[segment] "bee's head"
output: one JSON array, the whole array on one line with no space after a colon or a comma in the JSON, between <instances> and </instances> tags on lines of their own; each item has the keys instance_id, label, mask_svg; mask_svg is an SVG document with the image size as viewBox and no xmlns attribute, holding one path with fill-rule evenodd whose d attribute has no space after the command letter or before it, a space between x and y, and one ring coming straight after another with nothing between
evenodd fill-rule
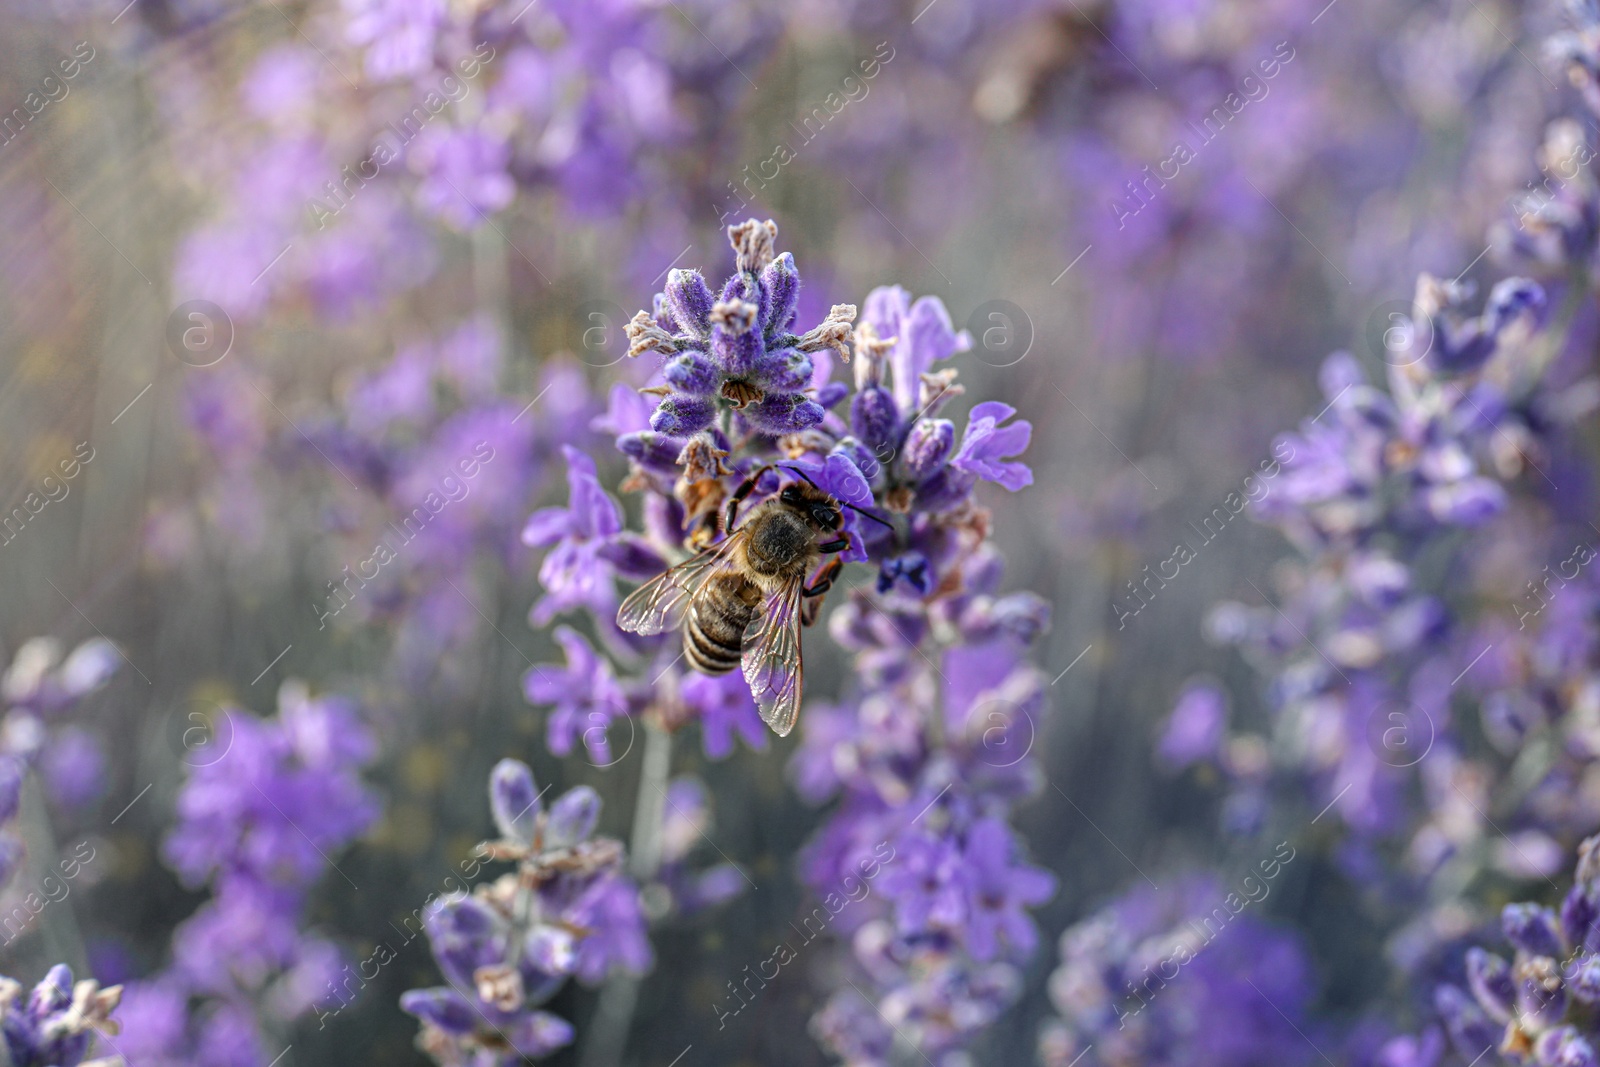
<instances>
[{"instance_id":1,"label":"bee's head","mask_svg":"<svg viewBox=\"0 0 1600 1067\"><path fill-rule=\"evenodd\" d=\"M829 495L808 483L796 483L787 484L780 492L778 498L780 502L801 512L816 526L824 530L837 530L841 525L841 516L839 507Z\"/></svg>"}]
</instances>

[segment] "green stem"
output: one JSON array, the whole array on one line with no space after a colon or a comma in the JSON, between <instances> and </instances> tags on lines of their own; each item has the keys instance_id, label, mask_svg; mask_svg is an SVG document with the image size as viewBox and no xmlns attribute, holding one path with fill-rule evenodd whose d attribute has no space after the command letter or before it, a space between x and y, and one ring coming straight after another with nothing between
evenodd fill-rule
<instances>
[{"instance_id":1,"label":"green stem","mask_svg":"<svg viewBox=\"0 0 1600 1067\"><path fill-rule=\"evenodd\" d=\"M642 889L656 875L661 861L662 834L672 743L671 734L659 726L646 723L646 736L630 846L629 872ZM638 999L640 979L632 975L618 974L608 980L587 1026L588 1037L580 1060L580 1067L618 1067L622 1061Z\"/></svg>"}]
</instances>

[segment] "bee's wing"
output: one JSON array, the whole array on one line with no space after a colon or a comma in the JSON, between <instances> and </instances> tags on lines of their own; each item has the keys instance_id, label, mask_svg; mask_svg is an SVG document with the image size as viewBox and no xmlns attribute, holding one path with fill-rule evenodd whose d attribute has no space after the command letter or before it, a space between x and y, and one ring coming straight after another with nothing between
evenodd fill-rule
<instances>
[{"instance_id":1,"label":"bee's wing","mask_svg":"<svg viewBox=\"0 0 1600 1067\"><path fill-rule=\"evenodd\" d=\"M803 579L798 577L785 583L767 597L763 609L750 623L742 636L742 669L762 718L780 737L788 735L797 720L803 688L803 668L800 640L800 608Z\"/></svg>"},{"instance_id":2,"label":"bee's wing","mask_svg":"<svg viewBox=\"0 0 1600 1067\"><path fill-rule=\"evenodd\" d=\"M621 629L643 635L653 635L677 628L681 624L690 604L707 579L733 559L733 548L748 535L739 529L720 542L705 549L691 559L675 566L641 586L624 600L618 611L617 624Z\"/></svg>"}]
</instances>

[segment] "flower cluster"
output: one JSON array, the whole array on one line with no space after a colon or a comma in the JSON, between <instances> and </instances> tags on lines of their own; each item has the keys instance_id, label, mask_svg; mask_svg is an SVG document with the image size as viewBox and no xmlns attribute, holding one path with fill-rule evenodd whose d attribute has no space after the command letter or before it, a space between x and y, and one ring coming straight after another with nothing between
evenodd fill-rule
<instances>
[{"instance_id":1,"label":"flower cluster","mask_svg":"<svg viewBox=\"0 0 1600 1067\"><path fill-rule=\"evenodd\" d=\"M423 1022L417 1045L441 1065L473 1064L509 1067L527 1057L539 1057L572 1042L572 1025L541 1008L571 976L593 985L615 972L644 973L653 962L637 887L623 873L624 851L619 841L594 835L601 809L599 796L587 786L575 787L544 807L528 766L507 758L495 766L489 782L490 805L500 837L479 847L487 859L515 862L516 870L466 893L444 897L428 907L424 922L434 956L448 986L407 991L401 1007Z\"/></svg>"},{"instance_id":2,"label":"flower cluster","mask_svg":"<svg viewBox=\"0 0 1600 1067\"><path fill-rule=\"evenodd\" d=\"M1493 1050L1505 1061L1542 1067L1592 1067L1600 1062L1600 1029L1595 1026L1594 1006L1600 1003L1600 837L1590 837L1581 844L1573 884L1558 910L1535 903L1506 904L1501 916L1501 928L1514 953L1511 960L1476 946L1467 951L1464 961L1466 988L1447 983L1436 988L1433 1002L1452 1047L1468 1062ZM1418 1064L1438 1061L1443 1050L1437 1028L1416 1039L1402 1039L1406 1047L1427 1050L1432 1056L1418 1057Z\"/></svg>"},{"instance_id":3,"label":"flower cluster","mask_svg":"<svg viewBox=\"0 0 1600 1067\"><path fill-rule=\"evenodd\" d=\"M1061 963L1048 982L1051 999L1060 1017L1049 1021L1040 1037L1040 1058L1045 1067L1140 1065L1150 1067L1305 1064L1318 1061L1315 1050L1304 1037L1314 987L1307 954L1296 937L1242 911L1249 902L1225 891L1215 879L1190 877L1162 890L1141 885L1064 932L1060 940Z\"/></svg>"},{"instance_id":4,"label":"flower cluster","mask_svg":"<svg viewBox=\"0 0 1600 1067\"><path fill-rule=\"evenodd\" d=\"M832 349L848 360L850 329L857 313L854 305L835 305L823 323L799 336L792 332L801 283L791 254L775 255L776 224L749 220L728 230L736 252L736 272L715 297L699 271L672 270L665 291L657 296L653 312L640 311L627 327L630 357L653 351L665 358L660 372L667 392L650 419L651 430L671 438L688 438L711 426L721 407L734 409L752 432L776 435L795 433L821 423L825 408L804 394L816 375L811 353Z\"/></svg>"},{"instance_id":5,"label":"flower cluster","mask_svg":"<svg viewBox=\"0 0 1600 1067\"><path fill-rule=\"evenodd\" d=\"M95 638L77 647L63 659L61 644L51 638L35 638L22 645L0 681L0 698L9 709L0 725L0 827L0 888L5 888L21 865L24 854L22 842L7 826L18 817L24 780L29 770L38 766L51 797L70 808L98 798L103 787L104 750L97 736L80 725L58 725L54 722L85 697L104 686L118 667L120 653L109 641Z\"/></svg>"},{"instance_id":6,"label":"flower cluster","mask_svg":"<svg viewBox=\"0 0 1600 1067\"><path fill-rule=\"evenodd\" d=\"M835 498L846 542L840 560L875 565L876 582L852 589L829 623L830 636L855 658L856 689L833 707L810 702L801 715L804 740L793 762L799 789L812 802L841 801L801 860L802 877L825 900L866 861L881 869L877 894L838 914L832 929L853 938L857 978L817 1014L812 1029L826 1047L855 1064L881 1061L897 1030L927 1057L957 1053L1013 1002L1037 935L1027 911L1052 896L1055 878L1029 864L1006 816L1039 782L1029 752L1046 700L1024 652L1049 621L1044 603L1030 594L1001 595L1002 562L987 538L989 517L973 493L984 480L1014 491L1031 482L1029 469L1014 458L1027 447L1032 428L1001 402L975 405L962 432L940 412L963 392L953 368L934 368L970 345L937 299L886 286L867 295L859 324L854 306L836 304L824 324L800 336L791 331L800 282L791 256L774 253L775 225L751 221L728 228L737 269L716 298L698 273L675 270L651 313L641 313L630 328L636 352L659 352L662 399L653 412L625 391L614 392L605 423L634 470L624 487L645 492L643 533L623 531L619 507L600 491L593 461L570 450L571 506L535 516L529 541L554 545L542 572L551 595L535 612L582 605L596 612L595 630L625 663L647 665L648 683L617 678L608 660L573 630L557 631L569 659L566 669L538 667L526 678L530 700L558 706L550 721L552 749L567 752L579 727L595 755L611 722L634 713L671 730L698 718L709 754L723 755L735 730L757 748L766 742L744 679L684 673L661 639L621 636L605 612L615 604L615 578L649 578L689 547L711 544L722 531L721 513L742 480L750 508L801 479ZM833 382L834 357L853 360L854 382ZM882 1013L860 1001L862 983L875 988Z\"/></svg>"},{"instance_id":7,"label":"flower cluster","mask_svg":"<svg viewBox=\"0 0 1600 1067\"><path fill-rule=\"evenodd\" d=\"M1498 283L1479 316L1463 315L1464 287L1422 277L1409 321L1396 328L1385 383L1373 382L1349 353L1334 354L1323 366L1324 410L1282 441L1287 455L1277 487L1255 507L1256 516L1280 529L1304 560L1279 572L1280 603L1257 608L1231 602L1217 607L1208 624L1214 638L1239 645L1272 680L1276 736L1324 805L1339 797L1335 810L1347 825L1366 834L1401 831L1406 818L1401 797L1402 772L1426 753L1434 730L1447 729L1450 690L1466 660L1449 669L1463 650L1448 607L1447 559L1459 558L1462 531L1477 529L1506 510L1506 481L1536 475L1563 423L1545 380L1535 318L1544 301L1539 287L1518 278ZM1241 774L1236 780L1244 791L1263 788L1260 774Z\"/></svg>"},{"instance_id":8,"label":"flower cluster","mask_svg":"<svg viewBox=\"0 0 1600 1067\"><path fill-rule=\"evenodd\" d=\"M813 1031L829 1049L851 1063L882 1063L897 1031L933 1060L961 1051L1006 1010L1021 990L1020 966L1036 948L1037 934L1028 912L1054 895L1055 878L1026 862L1023 844L1006 820L1012 806L1034 793L1041 783L1030 752L1047 705L1039 672L1025 661L1026 646L1045 626L1043 606L1029 594L997 595L1001 563L992 547L976 542L959 554L938 541L955 533L930 521L918 567L929 570L926 594L898 577L855 592L832 616L831 636L853 654L858 685L839 705L807 710L793 769L800 794L816 803L837 795L840 802L801 859L802 876L819 896L842 884L852 870L886 845L892 850L871 902L841 917L859 968L880 1010L864 1010L856 988L838 991L814 1020Z\"/></svg>"},{"instance_id":9,"label":"flower cluster","mask_svg":"<svg viewBox=\"0 0 1600 1067\"><path fill-rule=\"evenodd\" d=\"M509 567L528 499L541 491L559 459L559 442L584 440L594 406L586 386L571 364L555 361L542 370L531 404L502 396L507 370L506 337L488 318L476 315L431 338L401 345L374 366L341 380L337 403L287 419L278 401L263 400L269 386L249 370L225 364L187 383L186 412L191 427L206 442L222 476L194 502L175 503L150 524L150 553L174 567L191 556L203 532L214 532L261 564L242 580L282 574L278 546L266 537L274 500L303 492L318 501L307 528L280 522L275 533L305 542L306 578L314 592L295 608L314 624L318 641L363 627L384 634L390 674L411 685L434 677L456 689L471 683L452 658L438 656L439 647L465 648L486 631L473 565L485 559Z\"/></svg>"},{"instance_id":10,"label":"flower cluster","mask_svg":"<svg viewBox=\"0 0 1600 1067\"><path fill-rule=\"evenodd\" d=\"M98 1033L114 1037L120 1032L118 1022L110 1017L119 1005L122 989L118 986L102 989L92 978L74 983L72 969L56 964L26 997L23 986L11 977L0 976L0 1034L9 1063L21 1067L115 1067L124 1061L117 1057L86 1061Z\"/></svg>"},{"instance_id":11,"label":"flower cluster","mask_svg":"<svg viewBox=\"0 0 1600 1067\"><path fill-rule=\"evenodd\" d=\"M1501 280L1472 315L1470 285L1422 276L1409 312L1368 324L1384 376L1376 381L1349 354L1335 354L1322 367L1322 412L1282 439L1292 453L1272 494L1258 502L1254 514L1283 533L1299 557L1276 568L1277 605L1221 604L1208 621L1212 637L1240 647L1264 681L1272 735L1229 734L1227 697L1206 682L1189 686L1169 719L1160 754L1174 768L1200 762L1221 773L1232 793L1223 809L1229 830L1253 834L1272 816L1270 798L1304 790L1307 813L1344 823L1334 859L1388 929L1389 962L1425 992L1459 958L1458 940L1510 883L1551 876L1570 842L1594 830L1596 606L1588 514L1569 486L1590 478L1579 442L1597 399L1577 308L1590 293L1583 202L1593 182L1585 133L1558 121L1541 152L1546 187L1519 202L1519 233L1506 246L1565 270L1547 289L1521 277ZM1505 932L1519 950L1513 963L1474 949L1466 958L1466 987L1443 985L1424 1009L1444 1024L1393 1039L1373 1054L1382 1067L1432 1067L1453 1052L1469 1064L1495 1051L1515 1063L1593 1063L1587 1037L1562 1022L1588 1018L1576 963L1586 959L1588 859L1561 915L1530 904L1505 909Z\"/></svg>"},{"instance_id":12,"label":"flower cluster","mask_svg":"<svg viewBox=\"0 0 1600 1067\"><path fill-rule=\"evenodd\" d=\"M367 830L379 815L379 806L358 775L375 754L373 741L351 705L335 697L312 698L302 685L290 681L280 691L277 717L263 721L239 709L220 709L207 745L194 750L189 778L177 800L179 822L164 842L164 858L189 888L209 888L212 897L173 933L171 963L161 972L128 986L122 1018L126 1031L122 1049L131 1063L177 1064L203 1057L226 1058L228 1062L266 1064L279 1054L268 1042L288 1023L310 1012L318 1003L344 999L349 977L338 946L305 930L308 893L337 864L330 858Z\"/></svg>"}]
</instances>

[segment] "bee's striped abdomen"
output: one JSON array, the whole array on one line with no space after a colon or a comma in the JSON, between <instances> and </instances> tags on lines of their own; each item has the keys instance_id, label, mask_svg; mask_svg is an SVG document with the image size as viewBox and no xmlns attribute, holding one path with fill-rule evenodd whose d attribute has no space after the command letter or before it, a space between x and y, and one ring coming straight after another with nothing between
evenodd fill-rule
<instances>
[{"instance_id":1,"label":"bee's striped abdomen","mask_svg":"<svg viewBox=\"0 0 1600 1067\"><path fill-rule=\"evenodd\" d=\"M740 596L742 582L712 580L691 607L684 628L684 655L696 670L708 674L727 673L739 666L744 630L756 613L756 606Z\"/></svg>"}]
</instances>

